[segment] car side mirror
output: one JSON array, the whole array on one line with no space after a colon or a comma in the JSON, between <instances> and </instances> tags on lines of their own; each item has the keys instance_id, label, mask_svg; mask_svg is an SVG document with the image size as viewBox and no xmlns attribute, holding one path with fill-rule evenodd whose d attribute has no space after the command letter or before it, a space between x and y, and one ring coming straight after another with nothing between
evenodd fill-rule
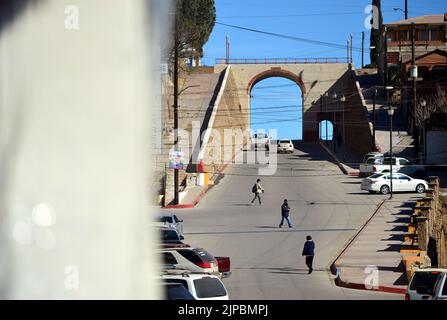
<instances>
[{"instance_id":1,"label":"car side mirror","mask_svg":"<svg viewBox=\"0 0 447 320\"><path fill-rule=\"evenodd\" d=\"M181 223L183 222L183 219L181 219L179 220L177 221Z\"/></svg>"},{"instance_id":2,"label":"car side mirror","mask_svg":"<svg viewBox=\"0 0 447 320\"><path fill-rule=\"evenodd\" d=\"M181 234L179 238L181 239L179 240L184 240L184 236L182 235Z\"/></svg>"}]
</instances>

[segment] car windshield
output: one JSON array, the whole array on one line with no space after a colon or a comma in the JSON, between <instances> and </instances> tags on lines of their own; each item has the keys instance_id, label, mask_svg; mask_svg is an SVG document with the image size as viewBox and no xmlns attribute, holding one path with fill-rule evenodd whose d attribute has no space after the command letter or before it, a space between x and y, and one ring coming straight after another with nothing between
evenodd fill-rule
<instances>
[{"instance_id":1,"label":"car windshield","mask_svg":"<svg viewBox=\"0 0 447 320\"><path fill-rule=\"evenodd\" d=\"M372 175L368 178L370 178L375 179L380 177L384 175L380 173L377 173Z\"/></svg>"},{"instance_id":2,"label":"car windshield","mask_svg":"<svg viewBox=\"0 0 447 320\"><path fill-rule=\"evenodd\" d=\"M174 230L169 230L163 229L162 232L162 240L166 241L167 240L179 240L179 238L178 233Z\"/></svg>"},{"instance_id":3,"label":"car windshield","mask_svg":"<svg viewBox=\"0 0 447 320\"><path fill-rule=\"evenodd\" d=\"M432 290L433 290L435 284L438 277L439 277L439 273L427 272L416 272L413 277L410 287L410 290L416 290L421 287L427 287L427 289Z\"/></svg>"},{"instance_id":4,"label":"car windshield","mask_svg":"<svg viewBox=\"0 0 447 320\"><path fill-rule=\"evenodd\" d=\"M195 300L193 296L189 293L185 286L179 283L169 283L171 284L166 284L166 295L168 300Z\"/></svg>"},{"instance_id":5,"label":"car windshield","mask_svg":"<svg viewBox=\"0 0 447 320\"><path fill-rule=\"evenodd\" d=\"M173 220L171 216L161 216L160 218L159 216L159 221L165 223L173 223Z\"/></svg>"},{"instance_id":6,"label":"car windshield","mask_svg":"<svg viewBox=\"0 0 447 320\"><path fill-rule=\"evenodd\" d=\"M219 297L226 296L227 294L226 290L222 283L219 279L210 277L205 277L203 278L194 280L194 283L197 297L202 298L206 298Z\"/></svg>"},{"instance_id":7,"label":"car windshield","mask_svg":"<svg viewBox=\"0 0 447 320\"><path fill-rule=\"evenodd\" d=\"M289 144L291 143L290 140L280 140L280 143Z\"/></svg>"},{"instance_id":8,"label":"car windshield","mask_svg":"<svg viewBox=\"0 0 447 320\"><path fill-rule=\"evenodd\" d=\"M444 281L442 293L443 296L447 296L447 276L446 279Z\"/></svg>"},{"instance_id":9,"label":"car windshield","mask_svg":"<svg viewBox=\"0 0 447 320\"><path fill-rule=\"evenodd\" d=\"M389 165L392 161L393 166L394 165L396 164L396 160L394 157L392 160L389 158L385 158L383 161L383 165L387 165L387 164Z\"/></svg>"}]
</instances>

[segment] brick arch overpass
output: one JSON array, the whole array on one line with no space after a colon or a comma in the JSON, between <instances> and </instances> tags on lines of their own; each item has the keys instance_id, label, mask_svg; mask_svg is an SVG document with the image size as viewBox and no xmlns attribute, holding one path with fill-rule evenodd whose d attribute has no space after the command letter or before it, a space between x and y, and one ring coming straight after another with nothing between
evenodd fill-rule
<instances>
[{"instance_id":1,"label":"brick arch overpass","mask_svg":"<svg viewBox=\"0 0 447 320\"><path fill-rule=\"evenodd\" d=\"M237 95L240 103L239 108L243 110L246 115L244 119L246 128L250 128L250 93L255 84L263 80L272 77L283 77L295 82L300 88L302 93L303 127L303 141L314 141L319 139L319 123L323 120L330 120L334 125L334 137L339 133L345 137L344 141L350 148L359 153L365 153L371 151L372 139L371 129L368 120L366 106L358 86L354 72L349 64L338 61L330 61L322 59L307 60L303 61L282 59L258 60L241 59L241 60L218 61L227 63L217 63L214 68L214 72L218 73L230 66L230 76L234 80L235 88L231 88ZM335 92L339 98L344 95L348 99L343 105L339 100L334 102L331 97Z\"/></svg>"}]
</instances>

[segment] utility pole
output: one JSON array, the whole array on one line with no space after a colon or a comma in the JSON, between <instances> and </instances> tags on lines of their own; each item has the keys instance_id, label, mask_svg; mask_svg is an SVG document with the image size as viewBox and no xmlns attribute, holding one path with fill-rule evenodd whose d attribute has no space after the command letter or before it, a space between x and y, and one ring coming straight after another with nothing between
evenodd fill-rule
<instances>
[{"instance_id":1,"label":"utility pole","mask_svg":"<svg viewBox=\"0 0 447 320\"><path fill-rule=\"evenodd\" d=\"M408 18L408 0L405 0L405 20L409 19Z\"/></svg>"},{"instance_id":2,"label":"utility pole","mask_svg":"<svg viewBox=\"0 0 447 320\"><path fill-rule=\"evenodd\" d=\"M349 40L350 39L346 40L346 62L349 63L349 55L350 57L349 50Z\"/></svg>"},{"instance_id":3,"label":"utility pole","mask_svg":"<svg viewBox=\"0 0 447 320\"><path fill-rule=\"evenodd\" d=\"M376 104L377 88L375 87L374 86L373 104L372 121L373 129L372 146L371 150L374 151L375 151L376 131L376 120L375 116L376 110Z\"/></svg>"},{"instance_id":4,"label":"utility pole","mask_svg":"<svg viewBox=\"0 0 447 320\"><path fill-rule=\"evenodd\" d=\"M412 78L412 102L413 126L414 148L414 158L419 160L418 161L419 164L420 143L419 138L419 131L417 127L417 118L416 120L417 115L416 111L417 107L417 68L415 60L416 59L415 54L415 26L413 22L411 25L411 36L412 58L412 62L410 75Z\"/></svg>"},{"instance_id":5,"label":"utility pole","mask_svg":"<svg viewBox=\"0 0 447 320\"><path fill-rule=\"evenodd\" d=\"M178 62L179 54L178 49L178 24L177 13L175 14L174 33L174 151L178 151L178 91L178 68L179 70ZM179 204L179 170L176 168L174 168L174 203L175 205Z\"/></svg>"},{"instance_id":6,"label":"utility pole","mask_svg":"<svg viewBox=\"0 0 447 320\"><path fill-rule=\"evenodd\" d=\"M363 30L362 32L362 51L361 60L362 58L361 63L363 69L364 66L364 46L365 34Z\"/></svg>"},{"instance_id":7,"label":"utility pole","mask_svg":"<svg viewBox=\"0 0 447 320\"><path fill-rule=\"evenodd\" d=\"M352 65L353 62L353 36L354 35L350 34L350 59Z\"/></svg>"},{"instance_id":8,"label":"utility pole","mask_svg":"<svg viewBox=\"0 0 447 320\"><path fill-rule=\"evenodd\" d=\"M326 136L325 137L326 141L326 145L328 145L328 122L327 117L328 119L327 114L328 114L327 111L327 101L325 104L325 132Z\"/></svg>"},{"instance_id":9,"label":"utility pole","mask_svg":"<svg viewBox=\"0 0 447 320\"><path fill-rule=\"evenodd\" d=\"M226 38L226 64L229 64L230 50L230 46L229 37L227 33Z\"/></svg>"}]
</instances>

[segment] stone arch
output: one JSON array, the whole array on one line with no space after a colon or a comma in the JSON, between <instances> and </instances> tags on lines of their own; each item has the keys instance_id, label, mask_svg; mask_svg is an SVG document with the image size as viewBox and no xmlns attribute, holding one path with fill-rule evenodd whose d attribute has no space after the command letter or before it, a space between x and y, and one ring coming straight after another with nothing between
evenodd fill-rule
<instances>
[{"instance_id":1,"label":"stone arch","mask_svg":"<svg viewBox=\"0 0 447 320\"><path fill-rule=\"evenodd\" d=\"M246 91L248 95L249 95L253 87L259 82L268 78L275 77L280 77L288 79L296 83L300 88L303 98L306 93L306 88L303 81L299 76L292 72L285 70L280 67L271 67L270 69L262 72L254 76L249 82Z\"/></svg>"}]
</instances>

